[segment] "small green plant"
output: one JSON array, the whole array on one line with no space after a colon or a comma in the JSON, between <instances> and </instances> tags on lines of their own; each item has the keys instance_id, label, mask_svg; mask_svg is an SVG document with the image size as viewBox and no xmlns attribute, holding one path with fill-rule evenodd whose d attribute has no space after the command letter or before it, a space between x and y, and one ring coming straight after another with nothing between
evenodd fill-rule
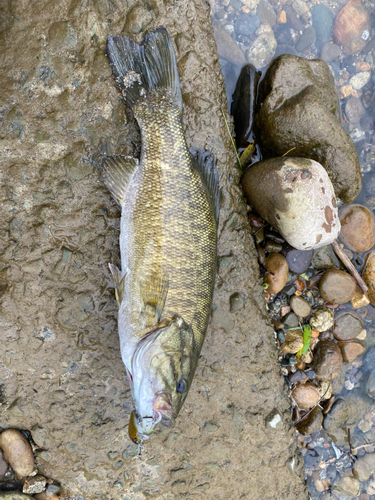
<instances>
[{"instance_id":1,"label":"small green plant","mask_svg":"<svg viewBox=\"0 0 375 500\"><path fill-rule=\"evenodd\" d=\"M311 340L311 329L310 325L304 325L303 330L303 344L304 342L303 348L299 351L297 352L296 357L300 357L306 354L310 346Z\"/></svg>"}]
</instances>

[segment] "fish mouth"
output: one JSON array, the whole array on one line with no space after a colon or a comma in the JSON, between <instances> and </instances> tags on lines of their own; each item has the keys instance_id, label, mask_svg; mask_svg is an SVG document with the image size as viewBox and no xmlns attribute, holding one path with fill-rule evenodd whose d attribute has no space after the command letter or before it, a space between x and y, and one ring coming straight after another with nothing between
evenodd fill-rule
<instances>
[{"instance_id":1,"label":"fish mouth","mask_svg":"<svg viewBox=\"0 0 375 500\"><path fill-rule=\"evenodd\" d=\"M172 396L165 392L163 392L156 395L153 402L154 418L154 422L159 422L168 427L173 427L175 423L175 416L173 411L172 400Z\"/></svg>"}]
</instances>

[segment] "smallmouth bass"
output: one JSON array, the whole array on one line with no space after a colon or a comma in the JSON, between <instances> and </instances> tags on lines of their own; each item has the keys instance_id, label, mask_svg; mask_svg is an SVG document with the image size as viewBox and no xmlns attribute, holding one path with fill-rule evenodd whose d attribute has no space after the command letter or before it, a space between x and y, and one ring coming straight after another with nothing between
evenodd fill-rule
<instances>
[{"instance_id":1,"label":"smallmouth bass","mask_svg":"<svg viewBox=\"0 0 375 500\"><path fill-rule=\"evenodd\" d=\"M122 210L120 239L121 271L110 265L115 284L116 297L119 305L118 324L122 358L126 367L135 407L130 417L129 436L135 442L140 442L150 434L158 423L172 427L190 388L207 328L211 307L216 268L217 233L220 199L218 177L212 153L201 150L188 151L182 127L182 99L174 49L166 28L160 27L148 33L140 45L126 37L110 36L107 41L107 53L112 71L127 103L132 109L141 131L142 145L140 161L120 155L103 159L102 170L104 181Z\"/></svg>"}]
</instances>

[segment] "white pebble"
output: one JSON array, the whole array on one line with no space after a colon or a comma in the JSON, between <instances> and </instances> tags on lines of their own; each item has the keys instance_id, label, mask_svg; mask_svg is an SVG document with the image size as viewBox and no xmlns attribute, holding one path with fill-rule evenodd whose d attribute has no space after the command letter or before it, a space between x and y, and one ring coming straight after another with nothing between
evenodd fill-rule
<instances>
[{"instance_id":1,"label":"white pebble","mask_svg":"<svg viewBox=\"0 0 375 500\"><path fill-rule=\"evenodd\" d=\"M354 388L354 384L349 380L347 380L344 385L347 390L352 390Z\"/></svg>"},{"instance_id":2,"label":"white pebble","mask_svg":"<svg viewBox=\"0 0 375 500\"><path fill-rule=\"evenodd\" d=\"M360 89L366 85L370 79L371 75L371 71L364 71L354 75L350 80L350 84L355 90L359 90Z\"/></svg>"}]
</instances>

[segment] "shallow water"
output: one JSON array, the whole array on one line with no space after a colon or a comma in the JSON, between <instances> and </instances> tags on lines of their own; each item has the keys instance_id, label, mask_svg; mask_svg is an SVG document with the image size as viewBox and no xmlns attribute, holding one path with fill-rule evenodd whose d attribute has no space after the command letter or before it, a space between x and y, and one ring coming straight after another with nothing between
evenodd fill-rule
<instances>
[{"instance_id":1,"label":"shallow water","mask_svg":"<svg viewBox=\"0 0 375 500\"><path fill-rule=\"evenodd\" d=\"M229 111L237 79L244 64L252 62L263 75L270 61L279 54L288 53L311 59L321 57L327 61L334 75L340 98L342 124L355 142L363 176L363 188L355 202L368 206L372 211L375 207L375 181L374 88L375 76L373 72L375 51L374 28L362 37L368 36L368 44L358 53L348 55L338 46L336 57L327 54L328 45L333 42L332 26L338 13L347 2L326 1L320 2L320 6L315 2L269 0L260 2L256 0L211 0L211 11L220 58L220 63L225 80ZM350 428L352 452L355 449L355 457L351 457L346 430L337 430L336 445L323 429L307 437L298 434L300 449L305 461L305 473L312 499L343 499L350 498L347 493L337 491L334 486L342 476L351 476L353 465L360 456L375 451L375 408L374 403ZM340 374L333 382L336 399L342 397L348 400L364 400L364 379L374 368L372 352L375 348L375 308L370 305L358 310L365 323L366 337L363 342L368 350L351 364L344 364ZM369 480L361 483L358 499L375 500L375 482L371 475ZM256 43L265 33L268 38L263 59L257 66L251 52L256 50ZM361 87L350 91L351 95L345 97L345 89L353 82L352 77L360 74L369 81ZM353 261L360 272L367 253L353 255ZM354 98L360 103L357 114L351 114L351 105ZM374 4L366 3L373 20ZM340 310L352 309L350 303L339 307Z\"/></svg>"}]
</instances>

